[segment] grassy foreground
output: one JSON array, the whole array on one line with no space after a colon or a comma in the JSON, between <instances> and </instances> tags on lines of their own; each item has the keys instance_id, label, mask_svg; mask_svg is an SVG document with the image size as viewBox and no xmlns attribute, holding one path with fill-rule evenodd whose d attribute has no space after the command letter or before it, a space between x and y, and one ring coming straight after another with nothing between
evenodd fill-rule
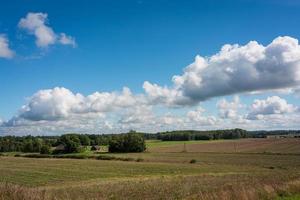
<instances>
[{"instance_id":1,"label":"grassy foreground","mask_svg":"<svg viewBox=\"0 0 300 200\"><path fill-rule=\"evenodd\" d=\"M260 140L248 140L201 142L186 142L184 151L182 151L183 142L165 142L151 141L147 152L140 154L112 154L119 157L143 158L143 162L129 161L111 161L88 159L79 160L71 159L26 158L7 156L0 157L0 199L77 199L300 199L300 144L300 140L290 140L284 139L275 141L263 139ZM209 145L215 146L214 151L204 151L211 148ZM191 160L195 159L196 163L190 164ZM255 143L257 148L252 148Z\"/></svg>"}]
</instances>

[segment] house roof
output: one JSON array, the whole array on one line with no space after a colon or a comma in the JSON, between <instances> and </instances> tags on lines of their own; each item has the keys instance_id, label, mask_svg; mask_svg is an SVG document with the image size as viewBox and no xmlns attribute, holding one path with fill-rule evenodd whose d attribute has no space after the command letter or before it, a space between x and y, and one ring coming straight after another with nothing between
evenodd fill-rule
<instances>
[{"instance_id":1,"label":"house roof","mask_svg":"<svg viewBox=\"0 0 300 200\"><path fill-rule=\"evenodd\" d=\"M64 150L65 149L65 145L61 144L57 146L56 145L55 150Z\"/></svg>"}]
</instances>

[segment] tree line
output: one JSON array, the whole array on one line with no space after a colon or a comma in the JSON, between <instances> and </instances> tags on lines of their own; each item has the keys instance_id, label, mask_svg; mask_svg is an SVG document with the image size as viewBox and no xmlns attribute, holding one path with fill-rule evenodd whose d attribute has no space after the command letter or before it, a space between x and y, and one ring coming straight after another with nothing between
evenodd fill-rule
<instances>
[{"instance_id":1,"label":"tree line","mask_svg":"<svg viewBox=\"0 0 300 200\"><path fill-rule=\"evenodd\" d=\"M254 136L245 130L241 129L229 129L227 130L220 130L202 131L188 130L180 131L176 131L157 133L156 135L157 139L164 141L179 141L198 140L207 140L228 139L232 139L249 138Z\"/></svg>"},{"instance_id":2,"label":"tree line","mask_svg":"<svg viewBox=\"0 0 300 200\"><path fill-rule=\"evenodd\" d=\"M6 136L0 137L0 152L17 152L32 153L51 154L74 153L79 153L84 151L88 149L94 149L93 147L102 145L109 146L109 152L142 152L146 149L144 137L145 136L141 133L132 132L121 134L99 135L77 134L67 134L59 136Z\"/></svg>"},{"instance_id":3,"label":"tree line","mask_svg":"<svg viewBox=\"0 0 300 200\"><path fill-rule=\"evenodd\" d=\"M267 136L274 135L299 135L300 137L300 130L274 130L264 131L266 130L249 131L242 129L240 129L236 128L236 129L214 130L201 131L193 130L181 130L173 131L159 132L155 134L145 133L144 134L144 138L148 140L152 140L173 141L178 141L199 140L206 140L229 139L252 138L266 138Z\"/></svg>"},{"instance_id":4,"label":"tree line","mask_svg":"<svg viewBox=\"0 0 300 200\"><path fill-rule=\"evenodd\" d=\"M263 131L248 131L241 129L229 129L225 130L216 130L202 131L190 130L170 131L154 133L138 133L134 131L130 131L129 133L117 134L104 134L100 135L92 134L67 134L59 136L4 136L0 137L0 152L39 152L43 154L56 153L54 154L65 153L75 153L84 151L88 148L98 146L108 146L110 152L141 152L145 150L145 140L156 139L154 140L171 141L205 140L229 139L250 138L256 138L265 137L268 135L277 135L300 134L300 131L296 130L285 130ZM91 149L97 149L96 147Z\"/></svg>"}]
</instances>

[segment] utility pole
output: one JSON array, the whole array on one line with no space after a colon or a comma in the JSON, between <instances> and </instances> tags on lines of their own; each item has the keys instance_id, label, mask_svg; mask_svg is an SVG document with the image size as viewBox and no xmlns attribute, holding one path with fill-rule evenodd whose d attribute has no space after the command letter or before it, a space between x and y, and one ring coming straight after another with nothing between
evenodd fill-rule
<instances>
[{"instance_id":1,"label":"utility pole","mask_svg":"<svg viewBox=\"0 0 300 200\"><path fill-rule=\"evenodd\" d=\"M183 152L187 152L186 149L186 143L184 141Z\"/></svg>"},{"instance_id":2,"label":"utility pole","mask_svg":"<svg viewBox=\"0 0 300 200\"><path fill-rule=\"evenodd\" d=\"M234 144L234 151L237 152L237 145L235 141Z\"/></svg>"}]
</instances>

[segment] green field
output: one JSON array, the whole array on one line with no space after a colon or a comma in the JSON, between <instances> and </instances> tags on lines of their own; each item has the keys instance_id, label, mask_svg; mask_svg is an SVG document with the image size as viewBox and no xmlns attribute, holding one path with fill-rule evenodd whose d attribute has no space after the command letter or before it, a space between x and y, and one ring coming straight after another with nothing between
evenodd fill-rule
<instances>
[{"instance_id":1,"label":"green field","mask_svg":"<svg viewBox=\"0 0 300 200\"><path fill-rule=\"evenodd\" d=\"M132 158L143 158L142 162L86 159L71 159L27 158L8 156L0 156L0 199L277 199L299 199L300 191L300 139L245 139L242 140L200 141L178 142L147 141L148 150L144 153L111 154L105 153L100 154L117 157ZM193 159L197 163L189 163ZM92 155L91 151L84 154Z\"/></svg>"}]
</instances>

